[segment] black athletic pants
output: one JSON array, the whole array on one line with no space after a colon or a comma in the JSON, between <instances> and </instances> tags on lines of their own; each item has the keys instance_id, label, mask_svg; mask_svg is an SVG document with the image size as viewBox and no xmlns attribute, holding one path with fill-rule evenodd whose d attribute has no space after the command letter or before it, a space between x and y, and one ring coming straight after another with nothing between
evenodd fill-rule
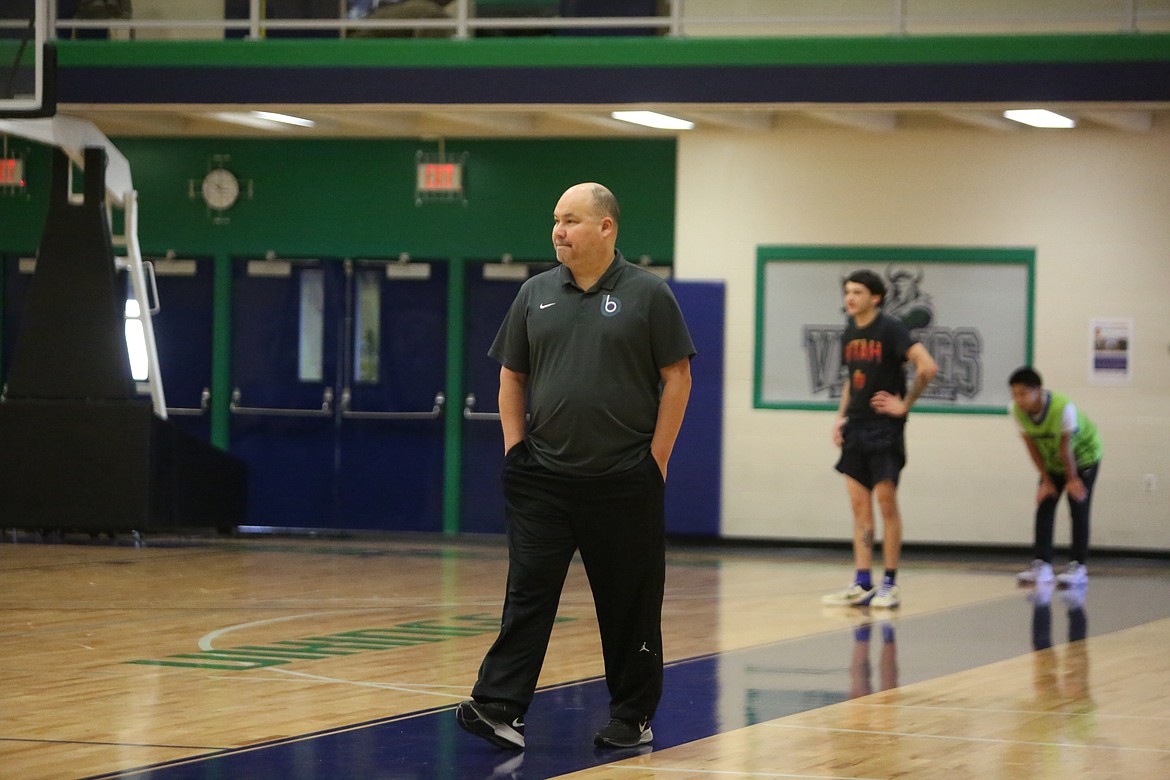
<instances>
[{"instance_id":1,"label":"black athletic pants","mask_svg":"<svg viewBox=\"0 0 1170 780\"><path fill-rule=\"evenodd\" d=\"M1078 469L1078 474L1086 488L1087 493L1084 501L1075 501L1070 495L1068 499L1072 529L1071 538L1070 559L1085 565L1087 561L1090 533L1090 514L1093 489L1100 463ZM1034 558L1050 562L1054 559L1054 529L1056 508L1067 482L1067 475L1049 472L1048 475L1056 489L1055 494L1048 497L1037 505L1034 527Z\"/></svg>"},{"instance_id":2,"label":"black athletic pants","mask_svg":"<svg viewBox=\"0 0 1170 780\"><path fill-rule=\"evenodd\" d=\"M635 720L652 718L661 696L663 676L661 614L665 577L665 550L663 504L664 484L656 462L649 453L640 464L622 473L601 477L569 477L556 474L538 464L523 441L504 458L503 479L509 553L509 570L500 633L484 659L472 695L476 700L509 702L526 711L532 700L549 641L567 571L575 552L579 548L591 588L600 630L611 717Z\"/></svg>"}]
</instances>

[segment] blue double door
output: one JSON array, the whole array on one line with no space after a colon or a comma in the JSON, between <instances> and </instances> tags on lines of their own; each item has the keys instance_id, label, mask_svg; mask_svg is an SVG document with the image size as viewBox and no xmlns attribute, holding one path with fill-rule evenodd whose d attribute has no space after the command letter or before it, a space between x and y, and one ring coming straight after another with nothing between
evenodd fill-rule
<instances>
[{"instance_id":1,"label":"blue double door","mask_svg":"<svg viewBox=\"0 0 1170 780\"><path fill-rule=\"evenodd\" d=\"M442 530L446 388L448 265L441 262L240 259L233 262L230 438L232 451L249 465L249 523L269 527L437 531Z\"/></svg>"},{"instance_id":2,"label":"blue double door","mask_svg":"<svg viewBox=\"0 0 1170 780\"><path fill-rule=\"evenodd\" d=\"M249 466L249 524L274 527L501 533L504 529L500 474L503 456L497 397L499 365L486 355L497 329L525 277L550 267L547 263L504 265L473 260L424 262L236 259L231 262L230 399L213 397L215 274L211 258L153 260L161 310L152 317L171 420L205 441L210 438L212 409L229 408L229 448ZM723 294L719 284L673 284L700 351L690 409L672 462L668 501L674 532L705 535L718 533ZM8 254L4 261L2 368L5 376L19 335L24 302L35 260Z\"/></svg>"}]
</instances>

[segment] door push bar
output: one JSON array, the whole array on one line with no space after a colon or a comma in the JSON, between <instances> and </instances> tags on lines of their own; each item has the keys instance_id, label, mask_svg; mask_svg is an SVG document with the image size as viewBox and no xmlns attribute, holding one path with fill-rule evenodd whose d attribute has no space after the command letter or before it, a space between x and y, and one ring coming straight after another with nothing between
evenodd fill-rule
<instances>
[{"instance_id":1,"label":"door push bar","mask_svg":"<svg viewBox=\"0 0 1170 780\"><path fill-rule=\"evenodd\" d=\"M463 415L464 419L471 420L499 421L501 418L500 412L475 412L476 397L474 393L466 395L464 406ZM525 420L530 421L532 415L525 413Z\"/></svg>"},{"instance_id":2,"label":"door push bar","mask_svg":"<svg viewBox=\"0 0 1170 780\"><path fill-rule=\"evenodd\" d=\"M442 415L445 404L445 394L441 391L436 393L433 402L433 408L428 411L352 411L350 407L352 397L350 387L345 387L342 391L340 406L342 419L388 420L435 419Z\"/></svg>"},{"instance_id":3,"label":"door push bar","mask_svg":"<svg viewBox=\"0 0 1170 780\"><path fill-rule=\"evenodd\" d=\"M204 415L209 407L210 398L211 396L209 388L205 387L202 390L200 397L200 406L195 408L181 407L177 408L173 407L168 407L167 411L169 416L200 416Z\"/></svg>"},{"instance_id":4,"label":"door push bar","mask_svg":"<svg viewBox=\"0 0 1170 780\"><path fill-rule=\"evenodd\" d=\"M468 420L484 420L499 421L501 417L499 412L475 412L476 398L475 394L471 393L466 396L464 404L463 417Z\"/></svg>"},{"instance_id":5,"label":"door push bar","mask_svg":"<svg viewBox=\"0 0 1170 780\"><path fill-rule=\"evenodd\" d=\"M315 409L245 407L239 405L241 392L238 387L233 389L229 406L231 414L259 416L312 417L331 417L333 413L333 388L328 386L324 388L321 409Z\"/></svg>"}]
</instances>

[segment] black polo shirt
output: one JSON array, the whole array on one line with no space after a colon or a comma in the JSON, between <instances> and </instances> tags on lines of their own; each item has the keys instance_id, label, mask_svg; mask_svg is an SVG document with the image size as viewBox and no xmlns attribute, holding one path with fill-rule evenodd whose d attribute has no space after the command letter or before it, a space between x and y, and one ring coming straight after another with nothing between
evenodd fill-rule
<instances>
[{"instance_id":1,"label":"black polo shirt","mask_svg":"<svg viewBox=\"0 0 1170 780\"><path fill-rule=\"evenodd\" d=\"M635 466L647 455L657 420L661 381L658 370L695 354L695 349L675 297L663 279L626 261L619 252L598 282L586 292L576 285L568 268L562 265L530 278L522 285L488 353L506 368L528 376L529 446L538 462L553 471L569 475L592 476L617 473Z\"/></svg>"}]
</instances>

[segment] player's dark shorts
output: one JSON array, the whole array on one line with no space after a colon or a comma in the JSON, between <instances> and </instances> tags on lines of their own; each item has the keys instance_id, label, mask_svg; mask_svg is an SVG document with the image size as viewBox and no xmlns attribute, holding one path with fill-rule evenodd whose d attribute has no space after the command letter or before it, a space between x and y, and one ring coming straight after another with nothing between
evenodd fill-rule
<instances>
[{"instance_id":1,"label":"player's dark shorts","mask_svg":"<svg viewBox=\"0 0 1170 780\"><path fill-rule=\"evenodd\" d=\"M870 490L881 481L891 480L897 486L901 471L906 463L905 440L904 436L905 420L885 418L869 420L848 420L843 430L844 440L836 470L856 480Z\"/></svg>"}]
</instances>

